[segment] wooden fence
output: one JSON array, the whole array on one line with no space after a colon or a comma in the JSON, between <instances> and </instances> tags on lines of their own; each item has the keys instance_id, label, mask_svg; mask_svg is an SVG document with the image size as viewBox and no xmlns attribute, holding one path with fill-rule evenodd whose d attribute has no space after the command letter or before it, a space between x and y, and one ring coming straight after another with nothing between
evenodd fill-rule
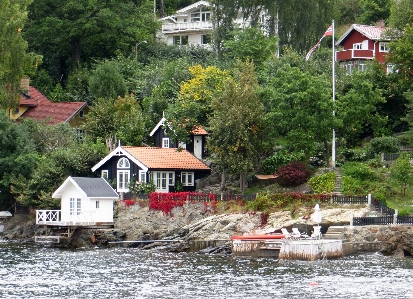
<instances>
[{"instance_id":1,"label":"wooden fence","mask_svg":"<svg viewBox=\"0 0 413 299\"><path fill-rule=\"evenodd\" d=\"M252 201L256 198L256 194L246 194L244 195L228 193L199 193L189 192L188 197L189 201L203 201L207 200L207 201L213 196L215 196L216 200L228 201L245 200ZM124 199L133 199L148 200L149 198L149 194L137 194L125 193L124 195Z\"/></svg>"},{"instance_id":2,"label":"wooden fence","mask_svg":"<svg viewBox=\"0 0 413 299\"><path fill-rule=\"evenodd\" d=\"M368 202L368 196L347 196L337 195L333 195L331 199L332 204L333 203L342 204L367 204Z\"/></svg>"}]
</instances>

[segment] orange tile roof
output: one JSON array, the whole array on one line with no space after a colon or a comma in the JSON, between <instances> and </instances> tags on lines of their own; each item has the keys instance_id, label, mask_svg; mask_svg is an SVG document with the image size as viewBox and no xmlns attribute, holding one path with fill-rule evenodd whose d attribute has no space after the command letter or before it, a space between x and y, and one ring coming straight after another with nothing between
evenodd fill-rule
<instances>
[{"instance_id":1,"label":"orange tile roof","mask_svg":"<svg viewBox=\"0 0 413 299\"><path fill-rule=\"evenodd\" d=\"M68 122L79 110L86 106L86 102L64 102L54 103L50 101L50 100L34 87L30 86L29 89L30 93L29 97L23 95L21 96L20 105L31 107L20 117L24 119L26 117L31 118L37 121L42 121L48 119L47 124L55 124L64 122Z\"/></svg>"},{"instance_id":2,"label":"orange tile roof","mask_svg":"<svg viewBox=\"0 0 413 299\"><path fill-rule=\"evenodd\" d=\"M156 169L182 169L205 170L210 170L210 168L198 159L193 155L187 151L183 149L179 151L174 148L143 147L126 146L122 146L123 149L142 163L149 168Z\"/></svg>"},{"instance_id":3,"label":"orange tile roof","mask_svg":"<svg viewBox=\"0 0 413 299\"><path fill-rule=\"evenodd\" d=\"M202 126L198 126L196 127L192 130L192 134L197 135L208 135L208 133Z\"/></svg>"}]
</instances>

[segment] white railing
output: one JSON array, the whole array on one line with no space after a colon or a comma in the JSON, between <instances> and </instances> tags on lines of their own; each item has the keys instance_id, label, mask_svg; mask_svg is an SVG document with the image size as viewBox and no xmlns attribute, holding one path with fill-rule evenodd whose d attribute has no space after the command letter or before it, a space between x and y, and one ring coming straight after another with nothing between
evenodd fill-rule
<instances>
[{"instance_id":1,"label":"white railing","mask_svg":"<svg viewBox=\"0 0 413 299\"><path fill-rule=\"evenodd\" d=\"M36 210L36 224L41 224L56 223L61 221L61 210Z\"/></svg>"},{"instance_id":2,"label":"white railing","mask_svg":"<svg viewBox=\"0 0 413 299\"><path fill-rule=\"evenodd\" d=\"M96 211L92 211L72 212L72 214L69 212L64 212L63 214L61 210L36 210L36 224L57 225L93 225L96 223L95 218Z\"/></svg>"},{"instance_id":3,"label":"white railing","mask_svg":"<svg viewBox=\"0 0 413 299\"><path fill-rule=\"evenodd\" d=\"M170 33L182 31L196 30L200 30L211 29L213 28L212 22L208 21L203 21L205 22L187 22L179 23L163 24L162 27L162 33Z\"/></svg>"}]
</instances>

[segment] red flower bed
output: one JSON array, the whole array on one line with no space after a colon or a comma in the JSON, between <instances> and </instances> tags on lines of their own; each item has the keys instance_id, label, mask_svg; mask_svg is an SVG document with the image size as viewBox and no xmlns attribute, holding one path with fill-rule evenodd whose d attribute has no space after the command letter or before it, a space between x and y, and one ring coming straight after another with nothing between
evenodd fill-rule
<instances>
[{"instance_id":1,"label":"red flower bed","mask_svg":"<svg viewBox=\"0 0 413 299\"><path fill-rule=\"evenodd\" d=\"M167 216L175 207L181 207L188 201L192 202L199 201L204 201L204 211L208 211L209 207L209 204L212 205L212 212L216 212L216 199L214 194L210 194L206 195L202 193L188 192L162 193L153 192L149 194L149 209L160 210Z\"/></svg>"},{"instance_id":2,"label":"red flower bed","mask_svg":"<svg viewBox=\"0 0 413 299\"><path fill-rule=\"evenodd\" d=\"M127 199L123 200L118 201L124 204L124 205L128 207L129 206L131 206L135 204L136 203L135 200L130 199Z\"/></svg>"}]
</instances>

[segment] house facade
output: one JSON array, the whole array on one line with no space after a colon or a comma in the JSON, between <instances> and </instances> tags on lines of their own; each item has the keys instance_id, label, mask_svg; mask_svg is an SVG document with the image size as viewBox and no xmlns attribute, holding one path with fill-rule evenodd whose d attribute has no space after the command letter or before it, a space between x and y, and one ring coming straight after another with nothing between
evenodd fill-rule
<instances>
[{"instance_id":1,"label":"house facade","mask_svg":"<svg viewBox=\"0 0 413 299\"><path fill-rule=\"evenodd\" d=\"M119 198L118 194L109 184L105 179L101 178L75 177L68 177L53 194L52 197L61 199L61 210L36 210L36 224L56 225L65 226L86 226L113 225L113 202Z\"/></svg>"},{"instance_id":2,"label":"house facade","mask_svg":"<svg viewBox=\"0 0 413 299\"><path fill-rule=\"evenodd\" d=\"M150 136L155 138L155 146L163 148L181 148L185 149L199 159L203 159L206 151L206 139L208 132L204 128L200 126L192 130L189 143L182 143L174 142L171 137L171 134L174 134L172 129L170 125L168 125L165 115L158 123L152 131L151 130Z\"/></svg>"},{"instance_id":3,"label":"house facade","mask_svg":"<svg viewBox=\"0 0 413 299\"><path fill-rule=\"evenodd\" d=\"M212 32L215 26L211 20L211 4L207 1L199 1L195 3L179 10L178 10L176 14L160 19L162 23L161 33L158 37L168 45L182 45L195 46L210 47L211 37ZM250 26L250 19L244 19L241 12L238 17L233 20L235 25L239 28L244 28ZM267 17L263 10L259 14L261 24L265 22Z\"/></svg>"},{"instance_id":4,"label":"house facade","mask_svg":"<svg viewBox=\"0 0 413 299\"><path fill-rule=\"evenodd\" d=\"M357 70L361 71L366 69L366 63L375 59L380 63L385 64L386 62L386 57L389 51L389 46L390 38L386 32L388 33L388 28L381 26L374 26L354 24L339 38L335 45L344 48L340 51L336 51L336 61L338 61L341 67L346 69L347 73L351 74L352 70ZM386 64L387 73L391 73L393 68L392 64Z\"/></svg>"},{"instance_id":5,"label":"house facade","mask_svg":"<svg viewBox=\"0 0 413 299\"><path fill-rule=\"evenodd\" d=\"M44 95L34 87L29 85L29 78L23 78L21 82L21 89L23 92L20 99L20 103L17 107L9 108L9 119L17 121L24 118L31 118L37 121L44 121L48 124L67 123L74 128L78 128L79 133L83 133L80 128L85 124L86 120L85 118L89 110L89 108L86 102L62 102L56 103L52 102Z\"/></svg>"},{"instance_id":6,"label":"house facade","mask_svg":"<svg viewBox=\"0 0 413 299\"><path fill-rule=\"evenodd\" d=\"M178 185L182 186L182 191L196 191L196 180L203 178L211 173L211 169L193 155L184 149L153 147L119 146L92 168L92 171L100 174L100 176L116 182L116 190L120 193L129 193L129 184L132 179L137 183L146 183L153 182L156 187L156 192L171 192L175 191Z\"/></svg>"}]
</instances>

